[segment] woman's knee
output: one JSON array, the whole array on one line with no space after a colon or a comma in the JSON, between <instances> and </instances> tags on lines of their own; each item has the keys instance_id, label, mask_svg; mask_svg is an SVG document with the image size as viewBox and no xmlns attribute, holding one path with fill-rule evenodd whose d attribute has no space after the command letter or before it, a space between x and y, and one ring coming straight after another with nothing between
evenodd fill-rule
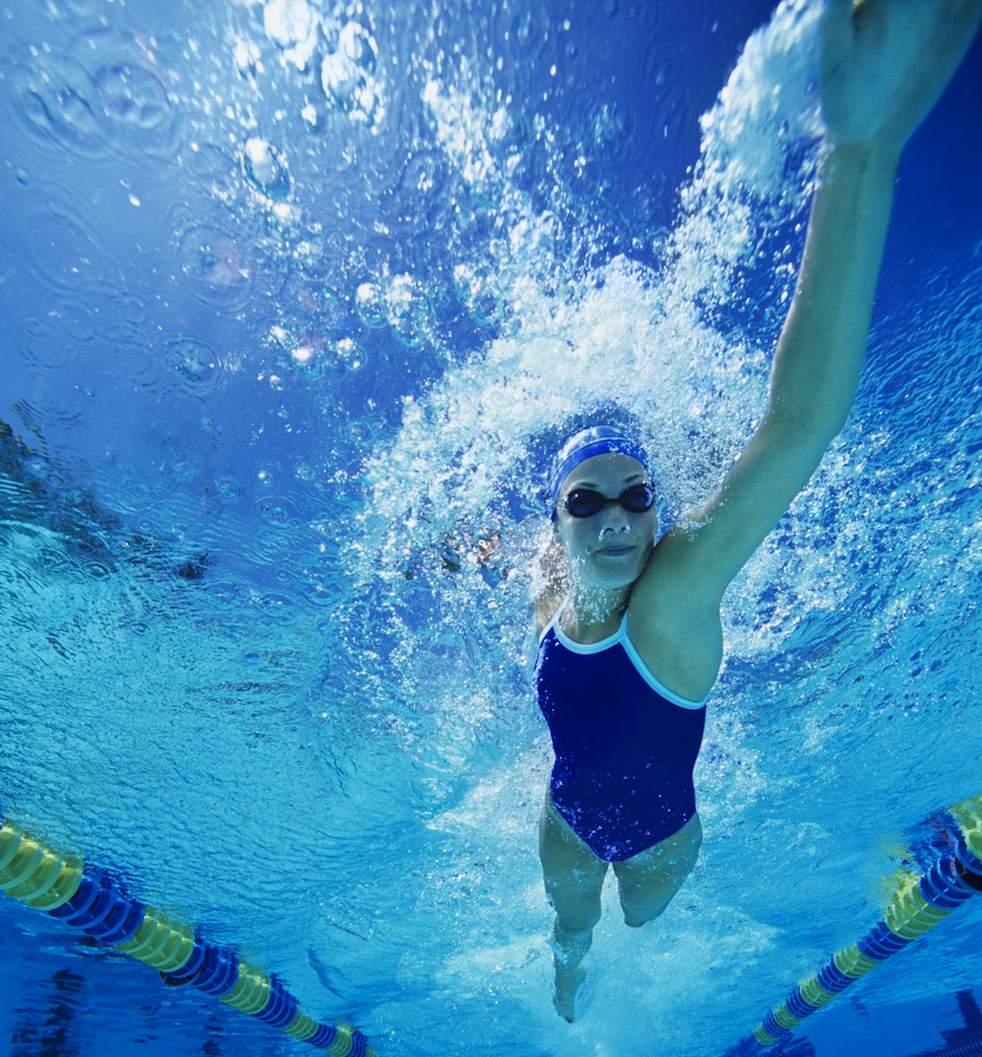
<instances>
[{"instance_id":1,"label":"woman's knee","mask_svg":"<svg viewBox=\"0 0 982 1057\"><path fill-rule=\"evenodd\" d=\"M661 915L680 890L692 867L665 874L658 872L635 878L619 877L619 897L626 924L632 927L639 927Z\"/></svg>"},{"instance_id":2,"label":"woman's knee","mask_svg":"<svg viewBox=\"0 0 982 1057\"><path fill-rule=\"evenodd\" d=\"M557 920L564 930L568 932L581 932L592 931L600 921L601 915L601 909L600 898L594 899L581 900L572 899L565 902L558 902L554 900L552 904L556 912Z\"/></svg>"},{"instance_id":3,"label":"woman's knee","mask_svg":"<svg viewBox=\"0 0 982 1057\"><path fill-rule=\"evenodd\" d=\"M683 831L647 852L614 867L618 878L619 896L626 924L631 927L640 927L661 915L678 892L695 865L701 841L701 827L696 817Z\"/></svg>"},{"instance_id":4,"label":"woman's knee","mask_svg":"<svg viewBox=\"0 0 982 1057\"><path fill-rule=\"evenodd\" d=\"M562 876L546 875L545 882L547 897L556 914L560 924L567 932L580 932L594 929L601 916L601 893L603 878L585 877L572 872Z\"/></svg>"},{"instance_id":5,"label":"woman's knee","mask_svg":"<svg viewBox=\"0 0 982 1057\"><path fill-rule=\"evenodd\" d=\"M648 902L632 900L621 894L621 904L625 925L634 928L639 928L660 916L668 906L675 894L674 892L666 898Z\"/></svg>"}]
</instances>

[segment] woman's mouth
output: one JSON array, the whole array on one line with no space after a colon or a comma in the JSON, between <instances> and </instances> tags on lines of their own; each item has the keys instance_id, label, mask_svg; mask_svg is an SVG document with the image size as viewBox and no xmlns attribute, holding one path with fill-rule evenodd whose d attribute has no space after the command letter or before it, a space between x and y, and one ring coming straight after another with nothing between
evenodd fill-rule
<instances>
[{"instance_id":1,"label":"woman's mouth","mask_svg":"<svg viewBox=\"0 0 982 1057\"><path fill-rule=\"evenodd\" d=\"M610 546L598 549L594 552L600 555L613 557L623 556L634 552L635 547L628 545L623 545L619 546Z\"/></svg>"}]
</instances>

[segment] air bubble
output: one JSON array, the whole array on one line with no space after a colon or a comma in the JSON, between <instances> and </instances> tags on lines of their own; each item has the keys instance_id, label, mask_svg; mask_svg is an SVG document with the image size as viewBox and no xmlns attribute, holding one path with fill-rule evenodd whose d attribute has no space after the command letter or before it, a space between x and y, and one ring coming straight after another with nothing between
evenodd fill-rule
<instances>
[{"instance_id":1,"label":"air bubble","mask_svg":"<svg viewBox=\"0 0 982 1057\"><path fill-rule=\"evenodd\" d=\"M326 373L332 365L327 351L328 343L320 334L302 335L285 350L286 354L281 361L284 369L289 368L308 377L317 378Z\"/></svg>"},{"instance_id":2,"label":"air bubble","mask_svg":"<svg viewBox=\"0 0 982 1057\"><path fill-rule=\"evenodd\" d=\"M355 308L359 317L366 326L373 328L378 328L387 324L387 314L384 300L379 289L373 282L363 282L357 288L355 294Z\"/></svg>"},{"instance_id":3,"label":"air bubble","mask_svg":"<svg viewBox=\"0 0 982 1057\"><path fill-rule=\"evenodd\" d=\"M407 273L393 277L386 295L387 318L397 338L408 347L414 348L431 339L433 329L431 308L425 292L418 282Z\"/></svg>"},{"instance_id":4,"label":"air bubble","mask_svg":"<svg viewBox=\"0 0 982 1057\"><path fill-rule=\"evenodd\" d=\"M243 149L243 170L251 185L263 195L275 201L281 201L290 195L290 181L286 163L275 149L265 140L260 137L251 137L245 143Z\"/></svg>"},{"instance_id":5,"label":"air bubble","mask_svg":"<svg viewBox=\"0 0 982 1057\"><path fill-rule=\"evenodd\" d=\"M377 45L372 35L362 26L354 22L350 22L342 28L339 41L340 50L365 73L370 75L375 73L377 65Z\"/></svg>"},{"instance_id":6,"label":"air bubble","mask_svg":"<svg viewBox=\"0 0 982 1057\"><path fill-rule=\"evenodd\" d=\"M456 265L453 271L454 285L459 298L472 319L481 324L495 322L501 317L503 309L496 287L496 283L489 270L476 268L468 264Z\"/></svg>"},{"instance_id":7,"label":"air bubble","mask_svg":"<svg viewBox=\"0 0 982 1057\"><path fill-rule=\"evenodd\" d=\"M242 487L234 476L228 475L218 479L215 483L215 487L219 495L226 499L230 500L238 498L242 492Z\"/></svg>"},{"instance_id":8,"label":"air bubble","mask_svg":"<svg viewBox=\"0 0 982 1057\"><path fill-rule=\"evenodd\" d=\"M338 363L345 368L352 371L360 369L364 364L364 355L358 344L352 338L348 337L339 340L336 345L336 352Z\"/></svg>"},{"instance_id":9,"label":"air bubble","mask_svg":"<svg viewBox=\"0 0 982 1057\"><path fill-rule=\"evenodd\" d=\"M233 58L238 72L244 76L252 76L261 71L260 61L261 57L260 49L253 41L245 40L236 41L233 54Z\"/></svg>"},{"instance_id":10,"label":"air bubble","mask_svg":"<svg viewBox=\"0 0 982 1057\"><path fill-rule=\"evenodd\" d=\"M322 281L314 281L306 277L305 273L299 270L289 276L280 288L279 301L284 313L288 313L287 320L297 326L326 331L336 328L347 315L347 309L339 296Z\"/></svg>"},{"instance_id":11,"label":"air bubble","mask_svg":"<svg viewBox=\"0 0 982 1057\"><path fill-rule=\"evenodd\" d=\"M325 56L321 65L321 85L326 98L340 110L356 120L374 123L380 115L381 105L379 87L372 76L377 66L377 44L367 29L355 22L349 22L341 29L336 50Z\"/></svg>"},{"instance_id":12,"label":"air bubble","mask_svg":"<svg viewBox=\"0 0 982 1057\"><path fill-rule=\"evenodd\" d=\"M314 27L314 15L306 0L268 0L263 10L263 24L266 35L282 48L288 48L307 39Z\"/></svg>"}]
</instances>

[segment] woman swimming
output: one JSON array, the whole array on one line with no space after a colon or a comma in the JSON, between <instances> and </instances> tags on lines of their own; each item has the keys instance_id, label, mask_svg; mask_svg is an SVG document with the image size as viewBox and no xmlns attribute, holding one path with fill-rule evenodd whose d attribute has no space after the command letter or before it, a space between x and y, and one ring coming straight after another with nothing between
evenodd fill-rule
<instances>
[{"instance_id":1,"label":"woman swimming","mask_svg":"<svg viewBox=\"0 0 982 1057\"><path fill-rule=\"evenodd\" d=\"M609 426L575 433L555 457L550 487L554 539L543 560L544 583L534 603L540 639L536 676L539 703L549 725L556 757L540 823L539 848L547 895L554 909L555 1007L572 1022L608 865L614 866L625 923L636 928L657 917L674 897L695 863L702 836L691 777L702 739L706 701L722 659L721 598L729 584L803 488L848 416L860 374L900 154L907 138L934 104L964 55L982 17L982 0L826 0L822 26L821 93L826 133L804 253L793 300L778 341L764 416L716 494L655 542L657 516L646 454L632 438Z\"/></svg>"}]
</instances>

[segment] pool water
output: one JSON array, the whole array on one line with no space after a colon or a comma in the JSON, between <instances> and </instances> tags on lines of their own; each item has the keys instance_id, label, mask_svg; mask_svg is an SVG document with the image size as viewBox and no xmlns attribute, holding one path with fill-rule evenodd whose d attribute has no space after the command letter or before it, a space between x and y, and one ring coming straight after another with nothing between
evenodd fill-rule
<instances>
[{"instance_id":1,"label":"pool water","mask_svg":"<svg viewBox=\"0 0 982 1057\"><path fill-rule=\"evenodd\" d=\"M1 10L0 108L5 131L0 286L0 811L51 846L110 869L133 892L282 979L314 1018L357 1024L381 1055L722 1056L807 974L878 921L897 873L944 806L981 792L982 713L973 664L979 645L982 215L977 204L980 41L904 157L863 382L850 419L808 487L725 596L726 665L712 696L696 784L706 837L696 871L657 924L627 931L609 887L591 958L598 988L589 1014L569 1027L551 1009L548 909L536 854L536 824L551 761L548 736L530 691L529 580L544 522L539 494L551 447L569 426L615 404L650 444L667 521L710 492L754 426L801 246L816 152L815 3L515 3L339 3L292 0L160 5L144 0L17 0ZM0 1055L303 1054L305 1047L193 990L164 988L155 972L9 899L0 904ZM982 901L974 900L807 1021L785 1054L982 1053ZM501 545L484 561L479 542L498 533Z\"/></svg>"}]
</instances>

